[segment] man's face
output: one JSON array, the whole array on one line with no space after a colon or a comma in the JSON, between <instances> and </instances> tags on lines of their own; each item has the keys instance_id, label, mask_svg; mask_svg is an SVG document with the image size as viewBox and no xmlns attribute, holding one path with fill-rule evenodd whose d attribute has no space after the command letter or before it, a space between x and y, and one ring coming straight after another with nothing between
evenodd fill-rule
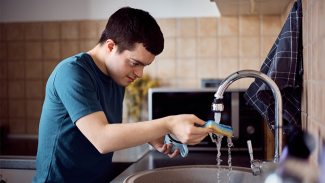
<instances>
[{"instance_id":1,"label":"man's face","mask_svg":"<svg viewBox=\"0 0 325 183\"><path fill-rule=\"evenodd\" d=\"M135 49L131 51L127 50L126 50L119 54L117 51L117 46L115 45L110 53L108 58L105 61L106 67L109 75L117 84L121 86L125 86L125 87L132 83L135 79L143 77L142 76L144 67L151 64L154 60L155 56L144 48L142 44L136 44L136 45Z\"/></svg>"}]
</instances>

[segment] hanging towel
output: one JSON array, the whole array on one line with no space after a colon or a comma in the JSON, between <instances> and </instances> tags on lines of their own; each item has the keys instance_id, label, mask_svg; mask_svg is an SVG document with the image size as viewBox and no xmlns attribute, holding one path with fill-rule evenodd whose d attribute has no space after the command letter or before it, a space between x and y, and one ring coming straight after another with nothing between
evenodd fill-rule
<instances>
[{"instance_id":1,"label":"hanging towel","mask_svg":"<svg viewBox=\"0 0 325 183\"><path fill-rule=\"evenodd\" d=\"M296 0L282 29L270 51L261 68L260 71L270 77L278 86L281 92L283 103L283 113L284 123L283 130L286 135L288 132L287 127L291 125L295 126L301 124L301 98L302 76L303 72L302 59L302 9L301 0ZM274 97L270 88L264 83L257 79L255 79L246 92L244 96L247 102L251 105L263 116L272 132L274 133L275 108Z\"/></svg>"}]
</instances>

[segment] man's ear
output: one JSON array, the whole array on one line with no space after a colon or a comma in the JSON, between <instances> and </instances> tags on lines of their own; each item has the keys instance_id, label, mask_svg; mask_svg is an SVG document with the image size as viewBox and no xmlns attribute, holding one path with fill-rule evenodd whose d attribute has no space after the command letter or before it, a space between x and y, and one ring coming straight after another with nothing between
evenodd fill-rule
<instances>
[{"instance_id":1,"label":"man's ear","mask_svg":"<svg viewBox=\"0 0 325 183\"><path fill-rule=\"evenodd\" d=\"M113 40L109 39L106 41L106 51L111 52L112 52L113 49L115 45L115 42Z\"/></svg>"}]
</instances>

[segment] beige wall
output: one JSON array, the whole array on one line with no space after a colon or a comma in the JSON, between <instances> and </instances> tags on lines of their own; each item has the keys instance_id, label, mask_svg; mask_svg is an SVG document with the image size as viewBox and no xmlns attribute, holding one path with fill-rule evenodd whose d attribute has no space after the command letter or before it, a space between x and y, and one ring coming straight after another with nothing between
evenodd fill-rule
<instances>
[{"instance_id":1,"label":"beige wall","mask_svg":"<svg viewBox=\"0 0 325 183\"><path fill-rule=\"evenodd\" d=\"M304 129L313 134L317 142L317 148L313 153L311 159L315 164L318 164L318 157L319 143L325 140L325 69L325 20L325 0L302 0L303 10L303 50L304 70L303 81L302 104L302 122Z\"/></svg>"},{"instance_id":2,"label":"beige wall","mask_svg":"<svg viewBox=\"0 0 325 183\"><path fill-rule=\"evenodd\" d=\"M202 78L224 78L235 71L243 69L259 69L282 27L281 16L267 16L239 17L208 18L183 18L161 19L157 20L164 34L165 40L165 51L157 57L153 64L146 68L144 72L149 74L153 77L162 79L163 87L186 88L200 88ZM95 46L101 32L105 28L106 20L96 21L76 21L40 22L0 23L0 30L0 124L9 126L9 134L38 134L38 125L45 93L45 85L48 77L56 65L63 59L81 52L85 52ZM249 86L251 79L237 81L230 86L233 88L245 88Z\"/></svg>"}]
</instances>

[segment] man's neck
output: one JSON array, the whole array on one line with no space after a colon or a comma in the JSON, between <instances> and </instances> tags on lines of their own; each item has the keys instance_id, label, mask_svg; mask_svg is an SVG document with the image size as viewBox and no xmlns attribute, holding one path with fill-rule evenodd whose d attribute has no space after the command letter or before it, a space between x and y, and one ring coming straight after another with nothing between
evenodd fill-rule
<instances>
[{"instance_id":1,"label":"man's neck","mask_svg":"<svg viewBox=\"0 0 325 183\"><path fill-rule=\"evenodd\" d=\"M91 50L87 52L92 58L97 66L105 75L109 76L105 63L105 49L99 44Z\"/></svg>"}]
</instances>

